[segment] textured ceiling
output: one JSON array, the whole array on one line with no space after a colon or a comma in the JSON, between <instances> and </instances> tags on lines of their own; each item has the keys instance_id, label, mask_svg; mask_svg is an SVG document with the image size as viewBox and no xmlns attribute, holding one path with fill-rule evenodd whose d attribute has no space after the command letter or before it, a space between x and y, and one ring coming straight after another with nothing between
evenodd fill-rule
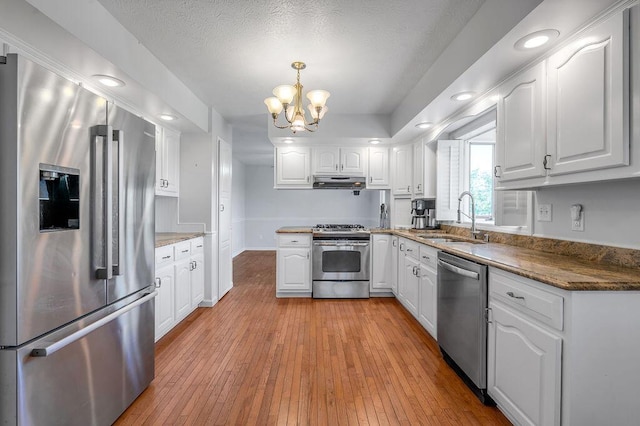
<instances>
[{"instance_id":1,"label":"textured ceiling","mask_svg":"<svg viewBox=\"0 0 640 426\"><path fill-rule=\"evenodd\" d=\"M266 109L262 102L276 85L295 83L295 73L289 66L293 60L303 60L308 66L300 78L306 90L322 88L332 92L328 105L332 112L378 114L390 114L425 73L432 63L480 7L484 0L319 0L315 1L271 0L99 0L112 15L204 101L233 123L240 123L244 117L260 114L266 118Z\"/></svg>"}]
</instances>

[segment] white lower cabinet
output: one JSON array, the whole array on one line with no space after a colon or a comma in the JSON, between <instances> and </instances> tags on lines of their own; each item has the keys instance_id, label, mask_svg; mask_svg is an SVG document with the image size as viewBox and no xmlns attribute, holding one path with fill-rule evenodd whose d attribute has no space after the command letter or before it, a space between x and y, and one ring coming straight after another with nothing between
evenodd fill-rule
<instances>
[{"instance_id":1,"label":"white lower cabinet","mask_svg":"<svg viewBox=\"0 0 640 426\"><path fill-rule=\"evenodd\" d=\"M418 259L419 251L419 244L407 239L401 239L401 247L405 257L400 261L402 265L400 274L403 276L399 281L398 286L398 299L413 316L417 318L418 314L419 294L419 263Z\"/></svg>"},{"instance_id":2,"label":"white lower cabinet","mask_svg":"<svg viewBox=\"0 0 640 426\"><path fill-rule=\"evenodd\" d=\"M381 293L387 293L391 290L393 281L395 281L397 272L394 275L392 252L395 247L393 245L393 237L389 234L375 234L371 236L371 246L372 250L371 255L372 260L371 265L370 294Z\"/></svg>"},{"instance_id":3,"label":"white lower cabinet","mask_svg":"<svg viewBox=\"0 0 640 426\"><path fill-rule=\"evenodd\" d=\"M420 245L419 251L420 255L419 276L419 292L418 315L418 320L425 329L437 340L437 250L431 247L424 245Z\"/></svg>"},{"instance_id":4,"label":"white lower cabinet","mask_svg":"<svg viewBox=\"0 0 640 426\"><path fill-rule=\"evenodd\" d=\"M276 297L311 297L311 234L278 234L278 242L276 268Z\"/></svg>"},{"instance_id":5,"label":"white lower cabinet","mask_svg":"<svg viewBox=\"0 0 640 426\"><path fill-rule=\"evenodd\" d=\"M489 305L491 312L491 323L489 329L488 356L488 392L500 407L508 413L511 419L522 425L560 425L560 377L562 341L561 337L537 325L529 317L493 300Z\"/></svg>"},{"instance_id":6,"label":"white lower cabinet","mask_svg":"<svg viewBox=\"0 0 640 426\"><path fill-rule=\"evenodd\" d=\"M175 276L173 263L156 270L156 287L158 294L155 299L155 339L156 341L170 330L175 323L174 296L174 290Z\"/></svg>"},{"instance_id":7,"label":"white lower cabinet","mask_svg":"<svg viewBox=\"0 0 640 426\"><path fill-rule=\"evenodd\" d=\"M205 268L203 244L203 238L201 237L170 245L156 248L156 287L159 293L156 298L155 327L155 341L159 339L197 308L204 297L204 272Z\"/></svg>"},{"instance_id":8,"label":"white lower cabinet","mask_svg":"<svg viewBox=\"0 0 640 426\"><path fill-rule=\"evenodd\" d=\"M487 365L487 381L488 393L511 420L520 425L559 425L561 420L561 395L562 339L564 300L562 296L532 286L524 279L504 272L492 270L489 277L489 317Z\"/></svg>"}]
</instances>

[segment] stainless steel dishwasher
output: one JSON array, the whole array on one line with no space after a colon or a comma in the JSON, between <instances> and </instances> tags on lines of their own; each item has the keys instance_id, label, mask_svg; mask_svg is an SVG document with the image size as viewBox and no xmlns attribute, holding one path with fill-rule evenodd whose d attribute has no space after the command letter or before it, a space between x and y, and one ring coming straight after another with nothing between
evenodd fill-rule
<instances>
[{"instance_id":1,"label":"stainless steel dishwasher","mask_svg":"<svg viewBox=\"0 0 640 426\"><path fill-rule=\"evenodd\" d=\"M458 374L474 392L482 402L489 405L494 403L486 393L487 381L487 325L485 316L487 305L487 266L480 264L443 252L438 252L437 328L438 344L445 360Z\"/></svg>"}]
</instances>

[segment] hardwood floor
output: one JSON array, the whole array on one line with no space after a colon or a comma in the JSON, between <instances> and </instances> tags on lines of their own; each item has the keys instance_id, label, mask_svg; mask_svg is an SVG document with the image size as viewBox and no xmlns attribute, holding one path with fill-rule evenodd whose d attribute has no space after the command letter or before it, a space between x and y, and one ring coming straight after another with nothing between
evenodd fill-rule
<instances>
[{"instance_id":1,"label":"hardwood floor","mask_svg":"<svg viewBox=\"0 0 640 426\"><path fill-rule=\"evenodd\" d=\"M275 299L275 252L243 252L234 259L234 288L212 308L200 308L156 344L156 377L150 386L118 420L117 425L189 424L200 425L228 424L359 425L423 424L428 425L510 425L496 408L483 406L441 358L437 344L394 298L378 298L358 300Z\"/></svg>"}]
</instances>

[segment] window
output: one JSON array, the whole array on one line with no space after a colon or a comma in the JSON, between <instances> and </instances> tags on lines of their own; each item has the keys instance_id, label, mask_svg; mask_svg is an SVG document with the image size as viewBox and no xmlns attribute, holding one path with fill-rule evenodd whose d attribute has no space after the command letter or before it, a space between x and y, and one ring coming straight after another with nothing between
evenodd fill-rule
<instances>
[{"instance_id":1,"label":"window","mask_svg":"<svg viewBox=\"0 0 640 426\"><path fill-rule=\"evenodd\" d=\"M438 196L436 200L438 219L451 221L457 219L458 198L461 191L469 191L474 197L476 225L490 229L494 226L501 226L500 231L520 232L529 233L531 228L531 220L532 193L527 191L494 191L494 171L496 132L496 114L493 110L449 133L449 139L438 141L438 155L437 174ZM460 207L461 211L471 217L471 205L469 197L464 197ZM470 219L461 214L462 222L469 223Z\"/></svg>"}]
</instances>

